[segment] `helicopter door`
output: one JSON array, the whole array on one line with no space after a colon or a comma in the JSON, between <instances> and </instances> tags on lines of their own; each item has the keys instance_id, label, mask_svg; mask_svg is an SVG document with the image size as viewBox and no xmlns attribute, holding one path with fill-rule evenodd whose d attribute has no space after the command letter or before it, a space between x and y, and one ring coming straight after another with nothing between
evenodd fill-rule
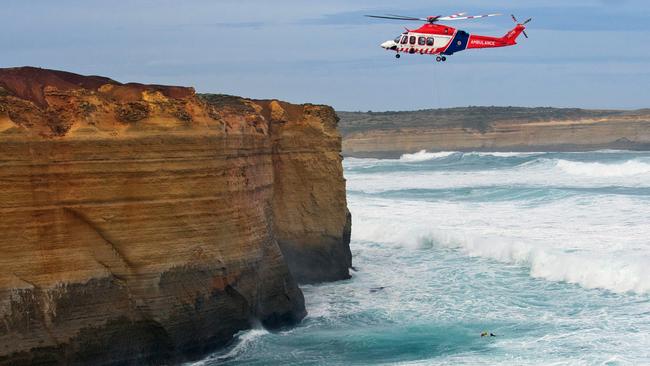
<instances>
[{"instance_id":1,"label":"helicopter door","mask_svg":"<svg viewBox=\"0 0 650 366\"><path fill-rule=\"evenodd\" d=\"M430 52L432 52L434 48L435 50L434 44L435 46L435 41L434 37L427 37L426 42L427 50Z\"/></svg>"}]
</instances>

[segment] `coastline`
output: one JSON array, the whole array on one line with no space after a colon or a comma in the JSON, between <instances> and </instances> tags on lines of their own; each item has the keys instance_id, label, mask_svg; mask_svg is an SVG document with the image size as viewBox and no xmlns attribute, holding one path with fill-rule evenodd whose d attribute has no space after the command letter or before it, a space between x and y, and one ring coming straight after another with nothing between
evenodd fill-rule
<instances>
[{"instance_id":1,"label":"coastline","mask_svg":"<svg viewBox=\"0 0 650 366\"><path fill-rule=\"evenodd\" d=\"M493 151L497 152L572 151L589 151L607 149L632 150L641 151L650 150L650 114L647 109L634 111L613 111L543 108L483 107L461 108L404 112L365 113L340 112L343 137L343 156L356 157L395 158L405 154L424 150L432 152L439 151Z\"/></svg>"}]
</instances>

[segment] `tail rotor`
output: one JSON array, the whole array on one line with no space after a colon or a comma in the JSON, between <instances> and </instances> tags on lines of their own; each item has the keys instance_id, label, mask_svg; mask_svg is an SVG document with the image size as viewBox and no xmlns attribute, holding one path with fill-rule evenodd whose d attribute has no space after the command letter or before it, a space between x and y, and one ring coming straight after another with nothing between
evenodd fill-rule
<instances>
[{"instance_id":1,"label":"tail rotor","mask_svg":"<svg viewBox=\"0 0 650 366\"><path fill-rule=\"evenodd\" d=\"M524 23L519 23L519 22L515 16L516 15L511 14L511 16L514 22L517 24L524 26L530 22L531 20L532 22L532 18L530 18L523 22ZM525 37L528 38L529 38L524 29L522 32Z\"/></svg>"}]
</instances>

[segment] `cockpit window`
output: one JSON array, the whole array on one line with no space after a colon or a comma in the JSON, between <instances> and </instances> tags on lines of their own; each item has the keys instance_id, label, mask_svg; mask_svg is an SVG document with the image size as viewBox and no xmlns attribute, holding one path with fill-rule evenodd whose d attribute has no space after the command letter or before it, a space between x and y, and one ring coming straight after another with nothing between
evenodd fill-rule
<instances>
[{"instance_id":1,"label":"cockpit window","mask_svg":"<svg viewBox=\"0 0 650 366\"><path fill-rule=\"evenodd\" d=\"M408 41L408 36L404 35L406 36L403 36L400 43L402 44L406 44Z\"/></svg>"},{"instance_id":2,"label":"cockpit window","mask_svg":"<svg viewBox=\"0 0 650 366\"><path fill-rule=\"evenodd\" d=\"M434 38L432 37L428 37L426 42L427 46L433 46L434 44Z\"/></svg>"},{"instance_id":3,"label":"cockpit window","mask_svg":"<svg viewBox=\"0 0 650 366\"><path fill-rule=\"evenodd\" d=\"M401 36L399 36L395 38L394 41L395 43L399 43L401 39Z\"/></svg>"},{"instance_id":4,"label":"cockpit window","mask_svg":"<svg viewBox=\"0 0 650 366\"><path fill-rule=\"evenodd\" d=\"M422 36L423 37L419 37L418 40L418 44L421 45L425 45L426 41L426 38Z\"/></svg>"}]
</instances>

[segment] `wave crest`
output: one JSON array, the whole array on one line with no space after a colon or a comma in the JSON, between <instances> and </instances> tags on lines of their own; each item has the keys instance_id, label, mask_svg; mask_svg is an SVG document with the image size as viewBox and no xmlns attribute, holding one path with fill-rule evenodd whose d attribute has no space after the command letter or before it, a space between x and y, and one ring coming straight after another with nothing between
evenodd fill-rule
<instances>
[{"instance_id":1,"label":"wave crest","mask_svg":"<svg viewBox=\"0 0 650 366\"><path fill-rule=\"evenodd\" d=\"M650 293L650 281L648 281L646 268L650 267L650 257L619 255L596 256L592 253L567 251L530 244L506 237L475 236L465 233L452 233L440 230L434 231L418 225L410 226L393 225L386 223L380 225L357 221L357 228L353 239L358 240L405 246L411 249L445 248L457 250L471 257L489 258L504 263L520 265L529 268L531 277L557 282L566 282L590 289L603 289L618 293L632 293L643 294Z\"/></svg>"},{"instance_id":2,"label":"wave crest","mask_svg":"<svg viewBox=\"0 0 650 366\"><path fill-rule=\"evenodd\" d=\"M420 162L437 159L445 158L458 153L456 152L450 151L436 152L427 152L426 150L422 150L418 152L413 154L405 154L400 157L399 162Z\"/></svg>"},{"instance_id":3,"label":"wave crest","mask_svg":"<svg viewBox=\"0 0 650 366\"><path fill-rule=\"evenodd\" d=\"M564 172L568 174L592 177L620 177L631 176L650 173L650 164L637 160L629 160L621 163L611 164L596 162L580 162L560 159L556 161L556 166Z\"/></svg>"}]
</instances>

